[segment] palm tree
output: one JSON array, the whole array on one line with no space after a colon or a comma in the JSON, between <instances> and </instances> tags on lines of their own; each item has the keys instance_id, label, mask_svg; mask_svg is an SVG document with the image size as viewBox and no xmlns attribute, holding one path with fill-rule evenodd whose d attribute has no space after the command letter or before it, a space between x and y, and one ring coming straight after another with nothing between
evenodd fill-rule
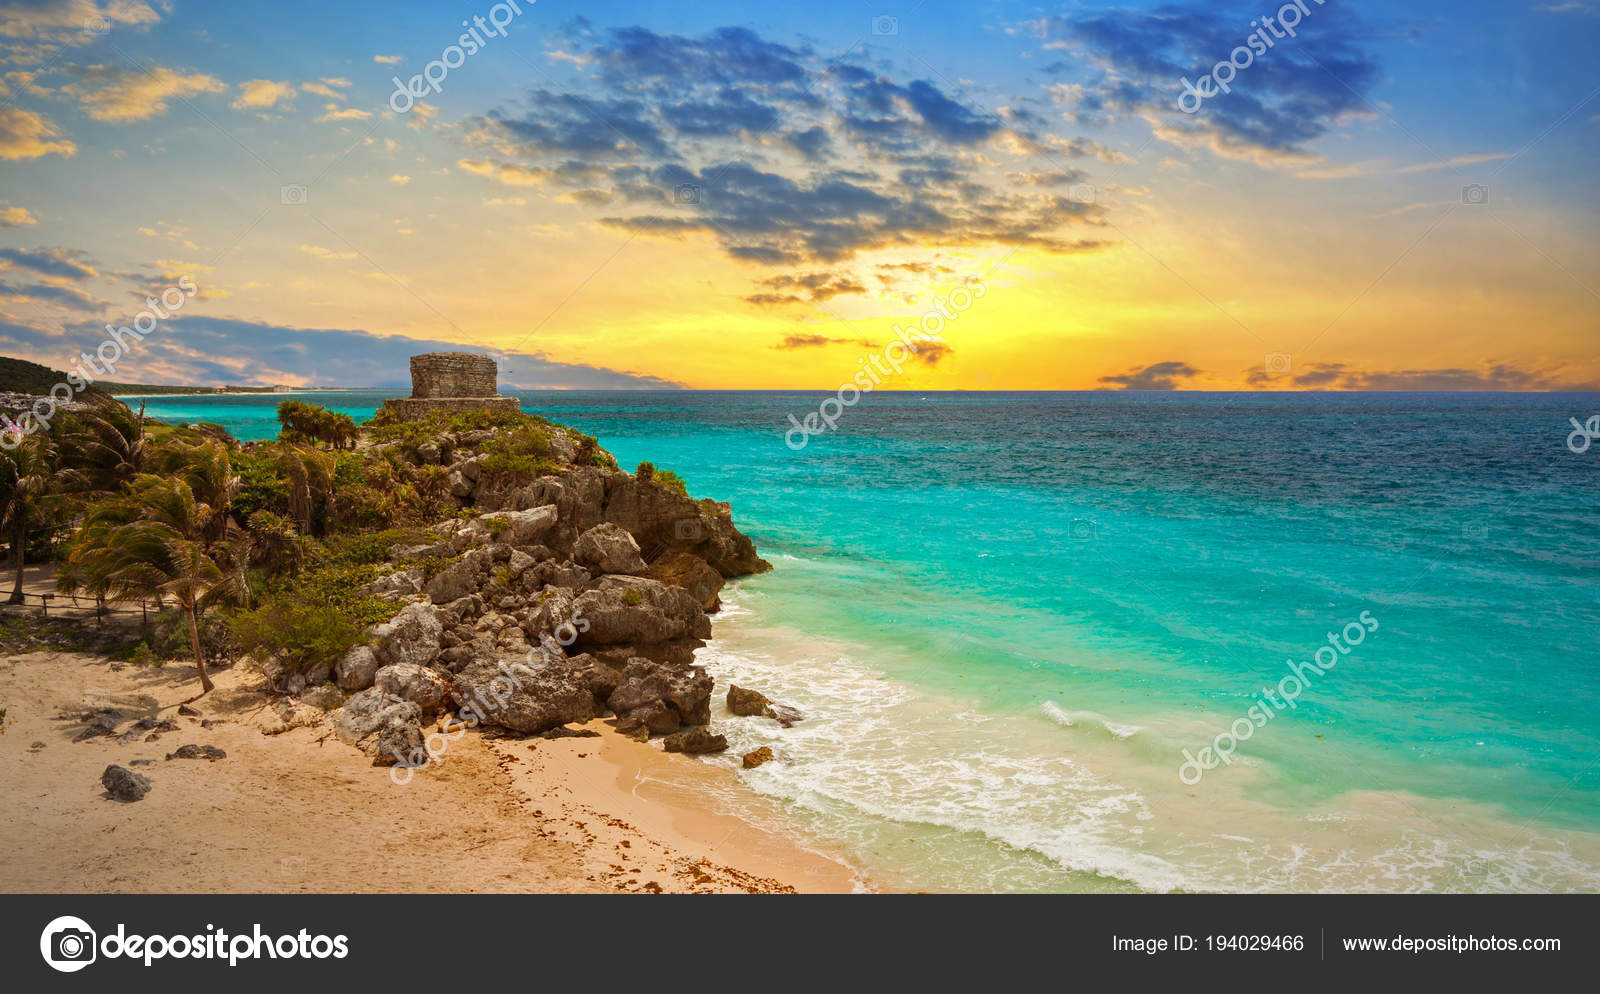
<instances>
[{"instance_id":1,"label":"palm tree","mask_svg":"<svg viewBox=\"0 0 1600 994\"><path fill-rule=\"evenodd\" d=\"M204 695L213 689L199 635L199 620L207 609L242 594L242 571L231 566L241 560L242 551L226 540L208 544L204 537L218 516L215 510L199 499L187 479L146 475L134 479L127 497L95 512L83 528L73 564L86 576L89 587L103 590L112 601L129 601L170 595L184 614Z\"/></svg>"},{"instance_id":2,"label":"palm tree","mask_svg":"<svg viewBox=\"0 0 1600 994\"><path fill-rule=\"evenodd\" d=\"M200 516L201 533L198 537L209 545L221 541L226 535L229 524L229 511L241 485L240 477L234 473L227 445L213 440L197 444L174 442L157 449L154 461L160 471L175 476L188 484Z\"/></svg>"},{"instance_id":3,"label":"palm tree","mask_svg":"<svg viewBox=\"0 0 1600 994\"><path fill-rule=\"evenodd\" d=\"M37 434L25 439L18 447L0 453L0 532L11 539L15 583L7 604L24 604L23 584L26 548L31 533L49 522L57 503L54 497L57 483L53 469L51 444L47 436Z\"/></svg>"},{"instance_id":4,"label":"palm tree","mask_svg":"<svg viewBox=\"0 0 1600 994\"><path fill-rule=\"evenodd\" d=\"M312 531L315 497L322 496L325 506L331 513L334 496L334 476L336 465L334 456L313 449L286 446L279 455L278 466L289 482L289 511L304 535Z\"/></svg>"},{"instance_id":5,"label":"palm tree","mask_svg":"<svg viewBox=\"0 0 1600 994\"><path fill-rule=\"evenodd\" d=\"M93 410L75 413L65 422L60 441L63 482L72 489L93 493L109 493L118 491L144 469L147 452L147 442L144 429L144 407L143 402L137 415L120 403Z\"/></svg>"}]
</instances>

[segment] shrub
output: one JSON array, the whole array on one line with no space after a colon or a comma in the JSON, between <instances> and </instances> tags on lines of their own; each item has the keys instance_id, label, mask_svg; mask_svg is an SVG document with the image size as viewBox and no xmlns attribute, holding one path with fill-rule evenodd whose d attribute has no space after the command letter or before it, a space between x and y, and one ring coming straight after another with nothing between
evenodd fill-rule
<instances>
[{"instance_id":1,"label":"shrub","mask_svg":"<svg viewBox=\"0 0 1600 994\"><path fill-rule=\"evenodd\" d=\"M636 471L636 477L640 483L650 483L654 476L656 471L652 463L646 461L639 464Z\"/></svg>"},{"instance_id":2,"label":"shrub","mask_svg":"<svg viewBox=\"0 0 1600 994\"><path fill-rule=\"evenodd\" d=\"M655 473L654 482L664 488L686 497L688 496L688 490L685 482L676 472L669 470L660 470Z\"/></svg>"},{"instance_id":3,"label":"shrub","mask_svg":"<svg viewBox=\"0 0 1600 994\"><path fill-rule=\"evenodd\" d=\"M638 606L642 601L642 596L638 590L630 588L624 592L623 599L624 603L630 606Z\"/></svg>"}]
</instances>

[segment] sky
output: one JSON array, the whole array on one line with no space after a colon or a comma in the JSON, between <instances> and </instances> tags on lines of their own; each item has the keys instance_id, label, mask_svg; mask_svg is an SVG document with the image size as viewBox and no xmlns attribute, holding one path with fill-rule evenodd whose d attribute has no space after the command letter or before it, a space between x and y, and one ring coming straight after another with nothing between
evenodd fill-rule
<instances>
[{"instance_id":1,"label":"sky","mask_svg":"<svg viewBox=\"0 0 1600 994\"><path fill-rule=\"evenodd\" d=\"M1596 155L1600 150L1600 1L1125 4L829 0L807 4L596 2L201 3L189 0L0 0L0 351L65 369L186 277L197 290L118 356L111 380L151 383L401 386L413 352L462 349L496 356L504 386L580 388L835 389L908 336L934 332L880 384L888 389L1507 390L1595 389L1600 383Z\"/></svg>"}]
</instances>

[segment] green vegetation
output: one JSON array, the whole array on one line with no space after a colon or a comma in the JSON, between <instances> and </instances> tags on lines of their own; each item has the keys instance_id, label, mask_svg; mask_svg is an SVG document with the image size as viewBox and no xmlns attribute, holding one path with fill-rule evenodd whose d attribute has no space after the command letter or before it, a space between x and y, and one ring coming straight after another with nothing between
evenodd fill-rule
<instances>
[{"instance_id":1,"label":"green vegetation","mask_svg":"<svg viewBox=\"0 0 1600 994\"><path fill-rule=\"evenodd\" d=\"M296 443L312 442L323 443L340 450L353 446L357 432L354 420L347 414L329 411L325 407L294 400L285 400L278 405L277 413L281 428L279 437L281 441Z\"/></svg>"},{"instance_id":2,"label":"green vegetation","mask_svg":"<svg viewBox=\"0 0 1600 994\"><path fill-rule=\"evenodd\" d=\"M359 430L347 415L291 400L277 408L282 429L278 440L243 445L215 425L169 426L150 421L119 403L65 414L12 449L0 449L0 541L9 542L15 567L48 555L58 560L57 591L103 604L124 602L149 611L145 629L111 648L118 658L142 666L192 658L204 694L213 688L208 664L246 652L276 659L290 669L308 670L335 662L367 637L368 628L393 616L397 605L365 592L371 583L395 568L394 547L437 547L427 525L454 515L471 516L449 490L451 449L470 444L484 473L559 473L556 427L534 415L474 410L437 414L418 422L394 422L384 413ZM0 648L9 640L22 651L67 640L89 641L90 630L31 615L0 619ZM572 432L578 460L615 465L591 437ZM452 560L433 555L401 560L429 580ZM484 524L497 538L510 525L492 517ZM422 446L439 447L439 457L417 458ZM515 580L506 569L500 581L509 587ZM356 451L358 437L373 443Z\"/></svg>"},{"instance_id":3,"label":"green vegetation","mask_svg":"<svg viewBox=\"0 0 1600 994\"><path fill-rule=\"evenodd\" d=\"M635 474L640 484L653 484L688 497L688 490L685 481L676 473L670 470L658 470L651 462L640 462Z\"/></svg>"},{"instance_id":4,"label":"green vegetation","mask_svg":"<svg viewBox=\"0 0 1600 994\"><path fill-rule=\"evenodd\" d=\"M638 606L642 601L642 596L638 590L630 588L623 593L623 602L629 606Z\"/></svg>"}]
</instances>

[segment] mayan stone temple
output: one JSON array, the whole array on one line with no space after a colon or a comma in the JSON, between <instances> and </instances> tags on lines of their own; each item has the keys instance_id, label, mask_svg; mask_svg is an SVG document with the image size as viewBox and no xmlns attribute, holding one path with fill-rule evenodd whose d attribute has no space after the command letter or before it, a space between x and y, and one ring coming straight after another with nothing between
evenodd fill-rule
<instances>
[{"instance_id":1,"label":"mayan stone temple","mask_svg":"<svg viewBox=\"0 0 1600 994\"><path fill-rule=\"evenodd\" d=\"M482 409L517 412L521 404L516 398L499 396L497 386L497 366L492 358L475 354L451 352L422 354L411 357L412 396L386 400L383 407L408 420L418 419L431 412Z\"/></svg>"}]
</instances>

